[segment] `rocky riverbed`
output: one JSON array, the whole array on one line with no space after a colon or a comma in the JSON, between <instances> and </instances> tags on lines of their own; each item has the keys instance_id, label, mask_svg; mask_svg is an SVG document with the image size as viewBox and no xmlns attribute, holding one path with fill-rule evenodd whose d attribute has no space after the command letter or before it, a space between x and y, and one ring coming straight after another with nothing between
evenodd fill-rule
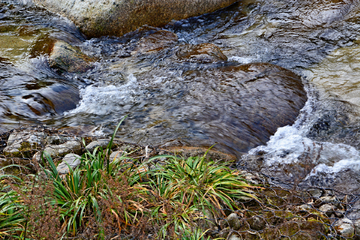
<instances>
[{"instance_id":1,"label":"rocky riverbed","mask_svg":"<svg viewBox=\"0 0 360 240\"><path fill-rule=\"evenodd\" d=\"M314 239L323 236L332 237L341 236L345 238L360 237L360 205L356 196L324 188L316 188L300 189L296 186L278 182L274 182L273 178L254 172L239 170L240 174L253 186L260 186L250 191L259 199L255 200L250 198L239 200L239 210L219 209L219 216L208 213L206 222L198 223L201 228L208 229L207 236L228 238L233 240L254 237L264 238L271 236L276 238L279 234L297 239ZM27 167L27 170L15 167L7 170L8 173L14 173L23 177L30 173L35 174L41 174L41 169L34 166L46 164L46 158L41 159L41 153L49 155L55 160L59 174L64 176L69 173L69 167L76 168L80 163L81 155L87 151L93 152L97 148L106 149L110 141L109 137L93 137L89 135L90 131L86 134L78 129L59 130L43 127L35 127L24 129L16 129L1 135L1 165L4 166L15 163ZM125 142L115 139L110 157L113 161L122 156L130 157L139 164L154 156L166 154L176 155L185 158L204 154L209 150L202 148L176 148L166 149L156 146L142 146ZM211 150L207 153L207 157L218 162L226 162L230 168L234 168L237 157ZM160 157L159 161L144 166L142 171L148 171L158 164L162 164ZM79 233L79 238L84 234Z\"/></svg>"}]
</instances>

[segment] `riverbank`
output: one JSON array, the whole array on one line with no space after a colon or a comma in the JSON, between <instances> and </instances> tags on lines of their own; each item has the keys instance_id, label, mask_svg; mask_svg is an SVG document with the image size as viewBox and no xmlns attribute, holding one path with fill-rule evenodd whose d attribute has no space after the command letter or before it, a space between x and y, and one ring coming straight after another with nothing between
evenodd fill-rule
<instances>
[{"instance_id":1,"label":"riverbank","mask_svg":"<svg viewBox=\"0 0 360 240\"><path fill-rule=\"evenodd\" d=\"M360 222L357 218L356 203L357 197L336 192L330 189L303 189L274 182L262 174L235 169L236 161L229 155L197 148L189 148L173 150L127 143L114 138L110 147L111 137L98 138L73 134L80 131L73 129L61 130L38 128L17 129L1 135L2 148L0 152L3 166L14 164L21 166L4 169L3 174L7 172L20 178L11 178L1 175L2 185L1 195L2 203L0 212L5 213L2 223L9 222L9 217L16 216L18 221L13 225L2 227L2 236L8 239L20 234L35 239L94 239L130 239L136 236L146 239L275 239L284 235L292 239L311 239L344 237L355 239L360 232ZM195 201L197 192L207 191L210 178L215 188L220 186L222 192L230 191L229 202L217 195L209 198L207 203L215 207L212 211ZM85 187L89 180L84 178L77 191L68 184L78 178L84 177L90 173L101 176L96 184ZM91 202L82 208L76 204L69 208L68 203L81 199L87 199L89 186L102 214L98 215L96 206ZM227 186L218 179L222 171L243 184L240 188ZM59 184L63 184L65 192L76 191L69 195L61 195L62 203L46 202L59 193ZM186 178L188 174L194 174L193 170L182 175L188 166L198 166L199 160L203 161L204 168L196 168L195 182ZM168 173L171 187L164 187L165 181L159 181L161 174ZM53 157L42 159L38 157L45 150ZM115 198L103 198L105 192L107 196L112 190ZM16 144L22 148L19 152L11 151ZM176 190L176 181L180 181L183 188ZM212 178L207 173L210 169L216 169ZM185 192L190 189L194 192L187 197ZM107 166L111 166L114 170L110 175ZM165 189L172 189L172 194L166 194ZM176 200L177 193L182 196L181 201ZM94 167L96 163L100 163L96 169L85 166ZM64 206L69 212L64 215ZM47 172L39 166L46 166ZM55 162L52 168L52 158ZM72 218L74 223L69 225Z\"/></svg>"}]
</instances>

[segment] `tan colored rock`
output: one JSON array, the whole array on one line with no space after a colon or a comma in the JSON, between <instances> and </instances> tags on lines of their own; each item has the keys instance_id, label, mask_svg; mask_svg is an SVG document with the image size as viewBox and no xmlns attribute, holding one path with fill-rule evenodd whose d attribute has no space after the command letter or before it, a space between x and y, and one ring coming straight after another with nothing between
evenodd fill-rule
<instances>
[{"instance_id":1,"label":"tan colored rock","mask_svg":"<svg viewBox=\"0 0 360 240\"><path fill-rule=\"evenodd\" d=\"M92 61L96 60L82 53L80 49L69 44L63 41L56 41L50 54L49 59L49 66L61 72L65 72L82 73L92 68Z\"/></svg>"},{"instance_id":2,"label":"tan colored rock","mask_svg":"<svg viewBox=\"0 0 360 240\"><path fill-rule=\"evenodd\" d=\"M178 38L176 34L172 32L164 30L160 30L143 38L139 41L138 46L136 50L142 53L149 52L158 51L170 46L178 41Z\"/></svg>"},{"instance_id":3,"label":"tan colored rock","mask_svg":"<svg viewBox=\"0 0 360 240\"><path fill-rule=\"evenodd\" d=\"M223 53L220 48L213 44L209 43L202 43L204 44L191 45L187 45L180 47L180 48L176 53L177 56L180 60L194 62L206 63L222 61L227 61L227 58Z\"/></svg>"},{"instance_id":4,"label":"tan colored rock","mask_svg":"<svg viewBox=\"0 0 360 240\"><path fill-rule=\"evenodd\" d=\"M73 21L80 29L83 33L89 37L96 37L110 35L120 36L135 30L144 25L148 25L157 27L162 26L173 20L179 20L211 12L229 6L238 0L34 0L35 3L46 8L50 11L63 15Z\"/></svg>"}]
</instances>

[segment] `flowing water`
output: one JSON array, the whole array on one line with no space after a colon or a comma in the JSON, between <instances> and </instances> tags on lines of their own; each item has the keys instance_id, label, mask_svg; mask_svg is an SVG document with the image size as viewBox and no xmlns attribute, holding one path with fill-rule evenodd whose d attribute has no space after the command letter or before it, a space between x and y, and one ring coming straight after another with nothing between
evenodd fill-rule
<instances>
[{"instance_id":1,"label":"flowing water","mask_svg":"<svg viewBox=\"0 0 360 240\"><path fill-rule=\"evenodd\" d=\"M360 5L357 0L307 0L303 1L283 0L245 0L215 13L170 23L162 29L146 27L120 38L108 37L87 40L69 20L36 7L29 1L0 1L0 127L2 131L29 124L44 124L55 127L96 126L95 134L109 133L123 116L129 116L119 134L124 140L146 144L159 144L163 146L184 145L210 146L217 141L218 149L234 154L239 158L240 165L252 168L287 181L300 181L323 186L333 186L350 191L357 191L359 187L360 155L359 100L358 80L360 76L360 48L358 44ZM49 51L53 39L60 39L77 46L86 54L97 59L93 69L81 74L55 72L46 64ZM292 71L301 76L306 87L308 100L294 123L298 110L304 103L300 93L290 95L301 88L289 71L275 67L264 77L260 77L268 89L244 86L244 82L232 80L245 76L254 67L260 69L268 65L250 65L258 62L274 64ZM187 59L187 52L199 52L198 46L208 46L200 44L213 44L212 55L209 59L203 56ZM162 41L153 45L152 39L157 33ZM239 101L237 94L239 91L246 92ZM278 71L285 73L280 80L274 77L279 75ZM290 84L282 82L283 78L294 82ZM283 126L276 131L275 126Z\"/></svg>"}]
</instances>

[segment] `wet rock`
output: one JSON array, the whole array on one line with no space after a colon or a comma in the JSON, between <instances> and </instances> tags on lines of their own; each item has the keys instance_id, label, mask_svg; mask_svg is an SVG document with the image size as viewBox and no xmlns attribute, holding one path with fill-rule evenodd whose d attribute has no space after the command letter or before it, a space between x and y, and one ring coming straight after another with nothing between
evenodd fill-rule
<instances>
[{"instance_id":1,"label":"wet rock","mask_svg":"<svg viewBox=\"0 0 360 240\"><path fill-rule=\"evenodd\" d=\"M307 98L300 77L290 71L275 65L263 63L255 63L237 66L228 66L217 69L188 71L184 76L184 80L190 90L185 99L180 101L180 105L191 102L191 108L179 108L174 110L174 114L181 114L183 120L187 117L187 121L194 121L193 131L200 132L207 137L206 144L218 143L214 148L240 156L240 152L246 152L252 148L267 142L272 134L280 127L293 123ZM200 139L196 139L192 145L201 145ZM206 92L212 94L202 94Z\"/></svg>"},{"instance_id":2,"label":"wet rock","mask_svg":"<svg viewBox=\"0 0 360 240\"><path fill-rule=\"evenodd\" d=\"M226 7L237 1L235 0L201 0L197 1L189 0L169 0L165 1L161 0L145 1L141 0L129 1L114 0L106 1L85 0L81 1L72 0L68 1L50 0L34 0L35 3L51 11L62 15L72 20L80 29L83 33L89 37L96 37L108 35L120 36L124 34L135 30L143 25L158 26L162 26L174 19L177 20L215 11L215 10Z\"/></svg>"},{"instance_id":3,"label":"wet rock","mask_svg":"<svg viewBox=\"0 0 360 240\"><path fill-rule=\"evenodd\" d=\"M177 50L176 55L177 56L179 60L194 62L203 63L208 63L222 61L227 61L227 57L223 54L220 48L213 44L209 43L202 43L204 44L192 45L188 45L182 46Z\"/></svg>"},{"instance_id":4,"label":"wet rock","mask_svg":"<svg viewBox=\"0 0 360 240\"><path fill-rule=\"evenodd\" d=\"M323 190L319 189L311 189L307 191L311 194L311 196L314 198L320 198L322 196L323 192Z\"/></svg>"},{"instance_id":5,"label":"wet rock","mask_svg":"<svg viewBox=\"0 0 360 240\"><path fill-rule=\"evenodd\" d=\"M143 53L148 52L158 51L163 49L169 47L178 41L178 38L176 34L172 32L164 30L159 30L147 36L142 38L138 43L138 45L136 49L136 51Z\"/></svg>"},{"instance_id":6,"label":"wet rock","mask_svg":"<svg viewBox=\"0 0 360 240\"><path fill-rule=\"evenodd\" d=\"M52 145L48 146L44 149L44 153L50 156L63 156L68 153L79 153L81 150L81 145L79 141L68 141L63 144L57 145Z\"/></svg>"},{"instance_id":7,"label":"wet rock","mask_svg":"<svg viewBox=\"0 0 360 240\"><path fill-rule=\"evenodd\" d=\"M100 139L95 141L94 141L87 145L86 148L88 151L93 152L96 147L100 147L103 148L104 151L108 145L110 141L109 139Z\"/></svg>"},{"instance_id":8,"label":"wet rock","mask_svg":"<svg viewBox=\"0 0 360 240\"><path fill-rule=\"evenodd\" d=\"M79 155L73 154L67 154L63 159L61 163L57 166L57 170L59 173L60 174L66 174L70 172L68 165L73 169L80 165L81 161L80 160L81 157Z\"/></svg>"},{"instance_id":9,"label":"wet rock","mask_svg":"<svg viewBox=\"0 0 360 240\"><path fill-rule=\"evenodd\" d=\"M240 229L241 225L240 219L239 218L237 214L235 213L231 213L226 219L226 225L227 225L232 229L236 230Z\"/></svg>"},{"instance_id":10,"label":"wet rock","mask_svg":"<svg viewBox=\"0 0 360 240\"><path fill-rule=\"evenodd\" d=\"M4 148L3 152L5 156L22 157L28 157L30 158L35 153L37 148L38 149L44 145L46 134L41 132L25 131L16 131L10 135L7 143L7 147Z\"/></svg>"},{"instance_id":11,"label":"wet rock","mask_svg":"<svg viewBox=\"0 0 360 240\"><path fill-rule=\"evenodd\" d=\"M322 205L319 209L320 211L330 217L334 212L335 210L335 206L334 206L331 204L326 204Z\"/></svg>"},{"instance_id":12,"label":"wet rock","mask_svg":"<svg viewBox=\"0 0 360 240\"><path fill-rule=\"evenodd\" d=\"M37 40L34 44L30 52L30 56L33 58L41 55L45 55L49 56L53 48L55 43L57 40L54 38L50 37L47 35L45 35Z\"/></svg>"},{"instance_id":13,"label":"wet rock","mask_svg":"<svg viewBox=\"0 0 360 240\"><path fill-rule=\"evenodd\" d=\"M136 105L133 109L137 112L134 118L126 120L128 125L137 127L124 129L122 133L123 141L136 141L142 145L158 145L162 148L169 148L193 146L208 150L210 146L215 145L212 149L221 152L240 158L252 148L266 143L278 128L293 123L307 99L306 93L303 86L301 77L290 71L275 65L264 63L256 63L241 65L227 62L223 64L211 64L203 68L193 68L189 66L190 70L177 72L173 74L170 69L160 66L137 75L137 79L150 95L154 94L155 98L147 98L147 106L139 108ZM98 106L90 105L102 111Z\"/></svg>"},{"instance_id":14,"label":"wet rock","mask_svg":"<svg viewBox=\"0 0 360 240\"><path fill-rule=\"evenodd\" d=\"M336 230L342 237L347 238L352 238L354 235L355 230L352 221L346 218L342 218L344 219L341 219L334 224L334 226Z\"/></svg>"},{"instance_id":15,"label":"wet rock","mask_svg":"<svg viewBox=\"0 0 360 240\"><path fill-rule=\"evenodd\" d=\"M53 68L60 72L82 73L92 68L92 63L95 59L88 56L81 52L79 48L71 46L71 45L63 41L56 41L53 47L49 57L49 65Z\"/></svg>"}]
</instances>

